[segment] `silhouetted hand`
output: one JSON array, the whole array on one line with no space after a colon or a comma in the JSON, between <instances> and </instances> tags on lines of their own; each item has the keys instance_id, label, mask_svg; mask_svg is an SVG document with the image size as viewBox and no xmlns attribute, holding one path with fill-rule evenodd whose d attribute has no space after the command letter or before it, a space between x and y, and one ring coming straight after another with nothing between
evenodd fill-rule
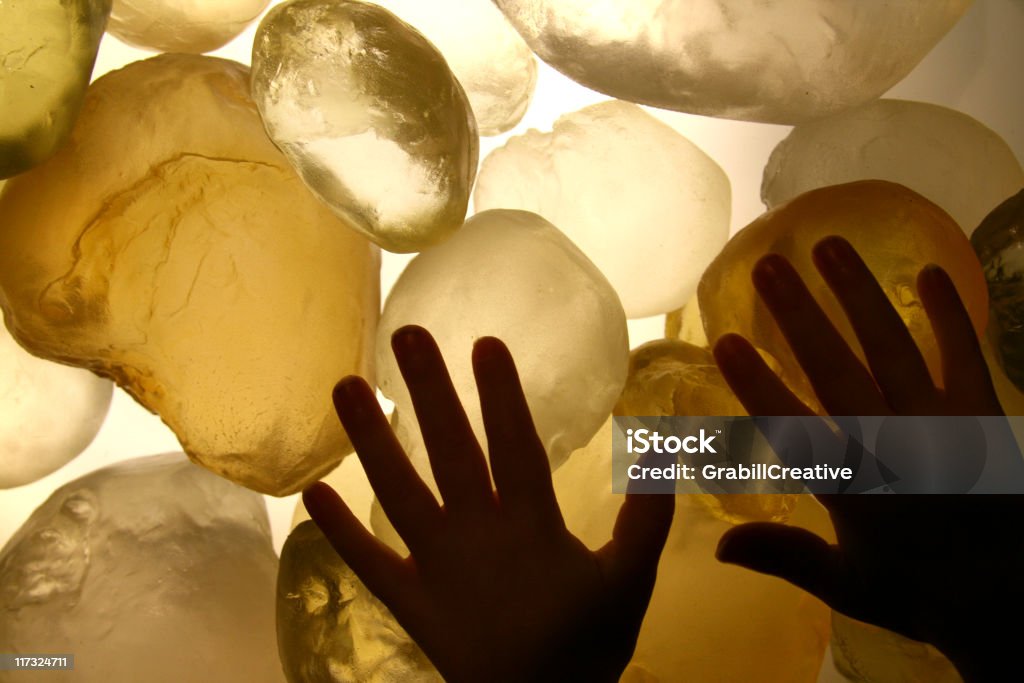
<instances>
[{"instance_id":1,"label":"silhouetted hand","mask_svg":"<svg viewBox=\"0 0 1024 683\"><path fill-rule=\"evenodd\" d=\"M718 559L785 579L817 596L839 612L935 645L954 662L966 680L1007 680L1016 634L998 621L1002 615L1014 619L1023 605L1024 542L1016 527L1024 517L1021 496L840 496L818 496L831 515L839 543L831 545L809 531L768 523L741 524L724 535L718 549ZM836 236L820 241L813 250L814 262L851 322L867 361L865 368L831 324L790 263L778 254L760 259L753 272L753 284L779 326L825 409L832 415L1003 415L969 317L949 276L935 265L924 268L917 279L918 291L937 340L942 360L941 389L934 383L914 341L878 283L849 243ZM714 346L715 357L727 381L751 415L809 415L813 412L772 372L749 343L738 335L726 335Z\"/></svg>"},{"instance_id":2,"label":"silhouetted hand","mask_svg":"<svg viewBox=\"0 0 1024 683\"><path fill-rule=\"evenodd\" d=\"M417 475L390 428L369 386L357 376L343 379L334 390L335 405L384 510L409 549L410 556L403 559L371 535L327 484L315 484L303 494L308 511L337 551L373 593L384 602L448 681L616 681L629 661L654 584L658 560L670 526L674 496L627 496L609 543L593 553L566 529L554 494L547 457L533 425L512 358L504 345L495 338L479 339L472 354L488 445L491 473L461 405L434 340L424 329L409 326L396 332L391 343L412 399L444 507Z\"/></svg>"}]
</instances>

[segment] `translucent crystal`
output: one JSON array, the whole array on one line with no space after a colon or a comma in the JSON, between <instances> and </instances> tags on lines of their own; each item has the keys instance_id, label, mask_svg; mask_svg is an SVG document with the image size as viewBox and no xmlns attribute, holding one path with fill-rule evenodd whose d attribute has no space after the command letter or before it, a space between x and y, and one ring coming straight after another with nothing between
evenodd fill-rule
<instances>
[{"instance_id":1,"label":"translucent crystal","mask_svg":"<svg viewBox=\"0 0 1024 683\"><path fill-rule=\"evenodd\" d=\"M9 653L74 653L74 675L59 671L32 674L31 680L94 683L144 680L148 683L283 683L275 646L273 594L278 562L273 550L264 499L196 466L179 453L134 459L89 474L60 487L37 509L0 552L0 642Z\"/></svg>"},{"instance_id":2,"label":"translucent crystal","mask_svg":"<svg viewBox=\"0 0 1024 683\"><path fill-rule=\"evenodd\" d=\"M115 380L174 430L191 458L245 486L276 495L292 493L322 476L339 462L348 443L329 401L332 384L346 373L372 374L372 346L379 303L379 252L313 198L266 135L248 92L248 71L239 64L202 56L166 55L133 64L100 79L90 88L82 115L68 144L49 162L8 182L0 199L0 302L13 336L35 355L89 368Z\"/></svg>"},{"instance_id":3,"label":"translucent crystal","mask_svg":"<svg viewBox=\"0 0 1024 683\"><path fill-rule=\"evenodd\" d=\"M635 105L611 100L560 117L549 134L533 130L509 140L504 147L496 149L483 162L474 195L475 209L509 208L535 212L558 226L599 267L615 288L629 317L645 317L681 307L694 292L701 273L728 239L731 201L729 181L722 169L694 144Z\"/></svg>"},{"instance_id":4,"label":"translucent crystal","mask_svg":"<svg viewBox=\"0 0 1024 683\"><path fill-rule=\"evenodd\" d=\"M376 5L348 0L293 0L273 8L260 23L254 42L252 92L271 138L288 158L310 189L335 212L384 248L399 252L417 251L444 240L463 223L477 164L478 140L474 118L464 91L437 49L412 28Z\"/></svg>"},{"instance_id":5,"label":"translucent crystal","mask_svg":"<svg viewBox=\"0 0 1024 683\"><path fill-rule=\"evenodd\" d=\"M702 318L700 314L698 298L695 293L682 308L671 311L666 315L665 330L665 337L675 339L704 348L709 346L704 330Z\"/></svg>"},{"instance_id":6,"label":"translucent crystal","mask_svg":"<svg viewBox=\"0 0 1024 683\"><path fill-rule=\"evenodd\" d=\"M58 469L79 454L90 443L105 419L112 396L112 383L86 371L40 359L28 353L19 346L0 322L0 489L18 486L32 482Z\"/></svg>"},{"instance_id":7,"label":"translucent crystal","mask_svg":"<svg viewBox=\"0 0 1024 683\"><path fill-rule=\"evenodd\" d=\"M390 348L391 333L406 324L420 324L436 337L465 408L480 438L484 436L470 358L474 339L493 335L506 342L516 362L538 431L555 466L570 452L586 443L609 414L625 382L628 358L627 334L624 314L613 289L593 264L555 227L532 212L493 210L474 215L449 241L414 258L393 287L385 305L377 338L377 368L381 391L396 404L397 413L410 418L415 414Z\"/></svg>"},{"instance_id":8,"label":"translucent crystal","mask_svg":"<svg viewBox=\"0 0 1024 683\"><path fill-rule=\"evenodd\" d=\"M886 180L904 185L939 205L969 234L995 205L1024 185L1024 172L1010 147L997 134L966 114L933 104L895 100L880 100L833 116L800 124L774 150L765 169L761 191L765 206L772 208L808 190L864 179Z\"/></svg>"},{"instance_id":9,"label":"translucent crystal","mask_svg":"<svg viewBox=\"0 0 1024 683\"><path fill-rule=\"evenodd\" d=\"M959 19L972 0L904 0L900 2L836 2L825 0L799 0L787 2L751 2L747 0L530 0L494 0L539 56L575 81L618 98L680 111L746 120L785 123L807 120L871 100L902 79Z\"/></svg>"},{"instance_id":10,"label":"translucent crystal","mask_svg":"<svg viewBox=\"0 0 1024 683\"><path fill-rule=\"evenodd\" d=\"M109 32L128 44L161 52L204 53L223 46L243 31L269 5L269 0L114 0L108 28Z\"/></svg>"},{"instance_id":11,"label":"translucent crystal","mask_svg":"<svg viewBox=\"0 0 1024 683\"><path fill-rule=\"evenodd\" d=\"M295 683L439 683L443 680L420 649L405 632L384 605L374 597L338 555L312 521L304 521L293 530L283 547L277 587L277 624L279 653L288 681Z\"/></svg>"},{"instance_id":12,"label":"translucent crystal","mask_svg":"<svg viewBox=\"0 0 1024 683\"><path fill-rule=\"evenodd\" d=\"M110 10L112 0L8 0L0 3L0 179L26 171L51 156L66 139L79 112Z\"/></svg>"},{"instance_id":13,"label":"translucent crystal","mask_svg":"<svg viewBox=\"0 0 1024 683\"><path fill-rule=\"evenodd\" d=\"M832 653L836 669L847 679L856 683L960 683L962 679L950 661L933 647L925 643L911 640L890 631L862 622L851 619L837 612L832 613Z\"/></svg>"},{"instance_id":14,"label":"translucent crystal","mask_svg":"<svg viewBox=\"0 0 1024 683\"><path fill-rule=\"evenodd\" d=\"M705 272L697 292L708 338L714 341L727 332L740 333L777 360L784 378L810 401L813 394L775 323L751 285L750 274L755 262L770 251L782 254L791 261L838 330L858 353L860 348L845 315L811 261L811 248L821 238L838 233L855 247L878 279L916 340L935 378L941 378L940 361L934 335L916 292L916 278L921 269L930 262L940 265L949 273L957 287L978 333L986 328L988 299L983 272L963 231L943 210L909 189L883 181L864 181L810 191L760 216L731 239Z\"/></svg>"},{"instance_id":15,"label":"translucent crystal","mask_svg":"<svg viewBox=\"0 0 1024 683\"><path fill-rule=\"evenodd\" d=\"M377 0L373 3L384 7L415 28L439 49L466 92L482 135L497 135L514 127L523 116L531 100L537 77L536 59L524 41L490 0Z\"/></svg>"}]
</instances>

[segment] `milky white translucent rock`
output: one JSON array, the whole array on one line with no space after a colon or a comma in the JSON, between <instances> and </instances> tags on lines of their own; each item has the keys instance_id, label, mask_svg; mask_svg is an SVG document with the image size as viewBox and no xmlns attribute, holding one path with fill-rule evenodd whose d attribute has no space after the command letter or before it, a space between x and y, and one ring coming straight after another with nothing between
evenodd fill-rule
<instances>
[{"instance_id":1,"label":"milky white translucent rock","mask_svg":"<svg viewBox=\"0 0 1024 683\"><path fill-rule=\"evenodd\" d=\"M471 351L474 340L484 336L496 336L507 344L516 362L535 423L553 464L557 464L571 451L587 443L609 413L624 385L629 357L625 317L613 289L601 273L557 228L533 213L495 209L475 215L449 241L414 258L393 287L386 302L377 337L378 380L383 393L394 402L402 420L413 420L414 410L391 351L390 340L393 331L407 324L420 324L436 337L468 415L482 441L483 432L475 383L471 368Z\"/></svg>"},{"instance_id":2,"label":"milky white translucent rock","mask_svg":"<svg viewBox=\"0 0 1024 683\"><path fill-rule=\"evenodd\" d=\"M269 0L113 0L113 6L107 31L130 45L165 52L204 53L223 46L243 31L269 5Z\"/></svg>"},{"instance_id":3,"label":"milky white translucent rock","mask_svg":"<svg viewBox=\"0 0 1024 683\"><path fill-rule=\"evenodd\" d=\"M524 41L490 0L375 0L374 4L384 7L419 31L439 49L466 92L472 107L481 135L497 135L514 127L523 116L532 98L537 76L536 59Z\"/></svg>"},{"instance_id":4,"label":"milky white translucent rock","mask_svg":"<svg viewBox=\"0 0 1024 683\"><path fill-rule=\"evenodd\" d=\"M332 385L345 374L359 373L372 378L372 347L379 304L379 250L316 201L268 138L249 95L249 70L234 62L194 55L161 55L104 76L90 87L82 114L68 143L48 162L9 181L0 197L0 304L12 335L33 354L88 368L113 379L172 428L191 458L245 486L276 495L292 493L320 478L342 459L348 444L329 400Z\"/></svg>"},{"instance_id":5,"label":"milky white translucent rock","mask_svg":"<svg viewBox=\"0 0 1024 683\"><path fill-rule=\"evenodd\" d=\"M292 531L283 547L277 586L277 630L281 662L289 683L441 683L442 679L420 649L405 632L388 610L362 583L338 555L312 521L304 521Z\"/></svg>"},{"instance_id":6,"label":"milky white translucent rock","mask_svg":"<svg viewBox=\"0 0 1024 683\"><path fill-rule=\"evenodd\" d=\"M972 0L903 0L899 2L853 2L829 0L789 0L785 2L755 2L742 0L494 0L540 57L579 83L618 98L675 110L738 119L792 124L872 100L903 78L959 19Z\"/></svg>"},{"instance_id":7,"label":"milky white translucent rock","mask_svg":"<svg viewBox=\"0 0 1024 683\"><path fill-rule=\"evenodd\" d=\"M182 453L134 459L89 474L60 487L28 519L0 552L0 642L8 652L74 653L74 675L59 671L33 674L30 680L105 683L143 680L150 683L283 683L276 651L274 623L274 583L278 563L271 544L269 523L263 498L191 464Z\"/></svg>"},{"instance_id":8,"label":"milky white translucent rock","mask_svg":"<svg viewBox=\"0 0 1024 683\"><path fill-rule=\"evenodd\" d=\"M492 152L483 162L474 195L475 209L507 208L534 211L560 228L599 267L616 289L628 317L647 317L681 307L696 289L700 275L728 239L731 201L730 182L720 167L694 144L632 103L608 101L559 117L549 134L531 130Z\"/></svg>"},{"instance_id":9,"label":"milky white translucent rock","mask_svg":"<svg viewBox=\"0 0 1024 683\"><path fill-rule=\"evenodd\" d=\"M443 240L463 223L478 160L478 140L476 124L465 93L438 50L420 34L381 7L351 0L291 0L272 9L261 22L252 49L252 92L271 138L288 158L310 189L336 213L383 247L396 252L418 251Z\"/></svg>"},{"instance_id":10,"label":"milky white translucent rock","mask_svg":"<svg viewBox=\"0 0 1024 683\"><path fill-rule=\"evenodd\" d=\"M33 167L52 155L66 139L79 112L111 7L111 0L6 0L0 3L0 178L10 177Z\"/></svg>"},{"instance_id":11,"label":"milky white translucent rock","mask_svg":"<svg viewBox=\"0 0 1024 683\"><path fill-rule=\"evenodd\" d=\"M18 486L32 482L58 469L79 454L90 443L105 419L112 396L112 383L87 371L47 361L31 355L19 346L0 322L0 489Z\"/></svg>"},{"instance_id":12,"label":"milky white translucent rock","mask_svg":"<svg viewBox=\"0 0 1024 683\"><path fill-rule=\"evenodd\" d=\"M1009 146L994 132L966 114L933 104L896 100L880 100L830 117L799 124L774 150L764 171L761 193L766 207L771 208L811 189L865 179L881 179L905 185L942 207L969 236L992 208L1024 186L1024 171Z\"/></svg>"}]
</instances>

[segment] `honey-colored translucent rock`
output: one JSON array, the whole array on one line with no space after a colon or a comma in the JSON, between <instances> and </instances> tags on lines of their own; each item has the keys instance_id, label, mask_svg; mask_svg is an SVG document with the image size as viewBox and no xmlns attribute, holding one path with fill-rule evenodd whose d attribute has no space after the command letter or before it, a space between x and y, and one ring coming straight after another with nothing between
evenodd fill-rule
<instances>
[{"instance_id":1,"label":"honey-colored translucent rock","mask_svg":"<svg viewBox=\"0 0 1024 683\"><path fill-rule=\"evenodd\" d=\"M490 0L376 0L374 4L380 5L414 27L439 49L466 92L473 110L481 135L496 135L511 129L520 121L532 98L537 78L537 66L535 57L525 42Z\"/></svg>"},{"instance_id":2,"label":"honey-colored translucent rock","mask_svg":"<svg viewBox=\"0 0 1024 683\"><path fill-rule=\"evenodd\" d=\"M720 167L693 143L634 104L610 100L560 117L548 134L533 130L511 139L484 159L473 197L477 211L495 208L520 209L535 212L555 224L601 269L617 291L628 317L647 317L681 307L694 292L701 274L728 239L731 201L730 182Z\"/></svg>"},{"instance_id":3,"label":"honey-colored translucent rock","mask_svg":"<svg viewBox=\"0 0 1024 683\"><path fill-rule=\"evenodd\" d=\"M277 587L277 624L279 655L289 683L441 683L442 679L423 653L397 622L386 607L368 590L338 555L312 521L305 521L296 527L289 536L282 551Z\"/></svg>"},{"instance_id":4,"label":"honey-colored translucent rock","mask_svg":"<svg viewBox=\"0 0 1024 683\"><path fill-rule=\"evenodd\" d=\"M625 383L628 359L626 319L614 290L601 273L559 230L539 216L524 211L494 210L476 214L448 241L415 257L394 285L385 304L377 338L377 365L380 388L404 418L414 416L409 394L397 368L390 344L391 333L404 325L419 324L431 332L441 348L457 390L480 440L485 443L471 361L472 342L483 336L494 336L506 342L515 360L538 431L555 467L573 450L587 443L609 414Z\"/></svg>"},{"instance_id":5,"label":"honey-colored translucent rock","mask_svg":"<svg viewBox=\"0 0 1024 683\"><path fill-rule=\"evenodd\" d=\"M0 179L23 172L49 158L65 141L79 112L111 7L111 0L8 0L0 3Z\"/></svg>"},{"instance_id":6,"label":"honey-colored translucent rock","mask_svg":"<svg viewBox=\"0 0 1024 683\"><path fill-rule=\"evenodd\" d=\"M55 682L107 683L145 680L150 683L284 683L274 641L274 583L278 562L272 547L267 509L261 496L241 488L190 463L181 453L130 460L86 475L59 488L25 522L0 553L0 642L8 652L74 653L74 671L35 672L24 680Z\"/></svg>"},{"instance_id":7,"label":"honey-colored translucent rock","mask_svg":"<svg viewBox=\"0 0 1024 683\"><path fill-rule=\"evenodd\" d=\"M47 163L8 182L0 199L0 302L12 334L33 354L89 368L115 380L145 406L162 416L195 461L245 486L276 495L291 493L320 478L339 462L348 444L329 400L332 383L348 373L372 374L372 347L379 304L379 251L314 199L266 135L248 92L248 70L232 62L202 56L166 55L139 62L103 77L90 88L82 114L68 144Z\"/></svg>"},{"instance_id":8,"label":"honey-colored translucent rock","mask_svg":"<svg viewBox=\"0 0 1024 683\"><path fill-rule=\"evenodd\" d=\"M113 6L107 31L130 45L163 52L204 53L221 47L241 33L269 5L269 0L113 0Z\"/></svg>"},{"instance_id":9,"label":"honey-colored translucent rock","mask_svg":"<svg viewBox=\"0 0 1024 683\"><path fill-rule=\"evenodd\" d=\"M809 401L813 395L804 376L776 324L751 285L750 273L757 260L772 251L789 258L833 323L855 351L860 352L849 322L812 262L811 248L827 235L840 235L850 242L876 276L921 349L934 378L941 382L940 361L934 335L916 292L916 277L924 266L935 262L947 271L955 283L978 333L984 330L988 315L988 299L984 276L968 240L961 229L942 209L909 189L884 181L862 181L810 191L760 216L733 237L705 273L697 290L708 339L715 340L727 332L740 333L777 360L783 377Z\"/></svg>"},{"instance_id":10,"label":"honey-colored translucent rock","mask_svg":"<svg viewBox=\"0 0 1024 683\"><path fill-rule=\"evenodd\" d=\"M858 683L960 683L962 679L952 663L935 648L925 643L911 640L890 631L846 617L833 611L831 644L835 668L849 680Z\"/></svg>"},{"instance_id":11,"label":"honey-colored translucent rock","mask_svg":"<svg viewBox=\"0 0 1024 683\"><path fill-rule=\"evenodd\" d=\"M832 113L876 98L908 74L970 6L971 0L906 0L899 2L836 2L828 0L797 0L786 2L751 2L747 0L606 0L494 0L536 53L550 65L582 84L618 98L675 110L728 118L779 123L793 123Z\"/></svg>"},{"instance_id":12,"label":"honey-colored translucent rock","mask_svg":"<svg viewBox=\"0 0 1024 683\"><path fill-rule=\"evenodd\" d=\"M886 180L904 185L940 205L969 235L994 206L1024 186L1024 172L1009 145L994 132L966 114L933 104L895 100L879 100L846 112L798 125L774 150L764 171L761 193L766 207L772 208L811 189L866 179Z\"/></svg>"},{"instance_id":13,"label":"honey-colored translucent rock","mask_svg":"<svg viewBox=\"0 0 1024 683\"><path fill-rule=\"evenodd\" d=\"M439 51L419 33L387 11L374 5L350 0L292 0L273 8L260 23L253 46L252 92L269 134L309 187L329 208L384 248L396 252L415 252L444 240L463 223L478 160L478 138L474 117L465 93Z\"/></svg>"},{"instance_id":14,"label":"honey-colored translucent rock","mask_svg":"<svg viewBox=\"0 0 1024 683\"><path fill-rule=\"evenodd\" d=\"M106 418L112 395L112 383L90 372L47 361L31 355L18 345L0 321L0 489L18 486L32 482L58 469L76 456L89 445Z\"/></svg>"}]
</instances>

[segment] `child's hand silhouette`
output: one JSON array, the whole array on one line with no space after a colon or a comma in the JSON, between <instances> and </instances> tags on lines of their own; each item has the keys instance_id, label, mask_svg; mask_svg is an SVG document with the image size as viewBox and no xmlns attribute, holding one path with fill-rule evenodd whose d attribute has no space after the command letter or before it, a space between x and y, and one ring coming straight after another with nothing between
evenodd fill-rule
<instances>
[{"instance_id":1,"label":"child's hand silhouette","mask_svg":"<svg viewBox=\"0 0 1024 683\"><path fill-rule=\"evenodd\" d=\"M311 517L363 582L383 601L449 682L556 680L615 681L629 662L654 583L658 560L669 529L674 506L674 496L627 496L610 542L593 553L566 529L553 491L547 457L535 430L510 353L498 339L481 338L474 348L473 361L487 437L491 473L460 403L434 340L423 328L407 327L396 332L391 343L411 395L444 507L439 505L400 447L369 386L360 378L348 377L335 387L335 405L384 510L412 553L404 559L373 537L326 484L315 484L303 496Z\"/></svg>"}]
</instances>

